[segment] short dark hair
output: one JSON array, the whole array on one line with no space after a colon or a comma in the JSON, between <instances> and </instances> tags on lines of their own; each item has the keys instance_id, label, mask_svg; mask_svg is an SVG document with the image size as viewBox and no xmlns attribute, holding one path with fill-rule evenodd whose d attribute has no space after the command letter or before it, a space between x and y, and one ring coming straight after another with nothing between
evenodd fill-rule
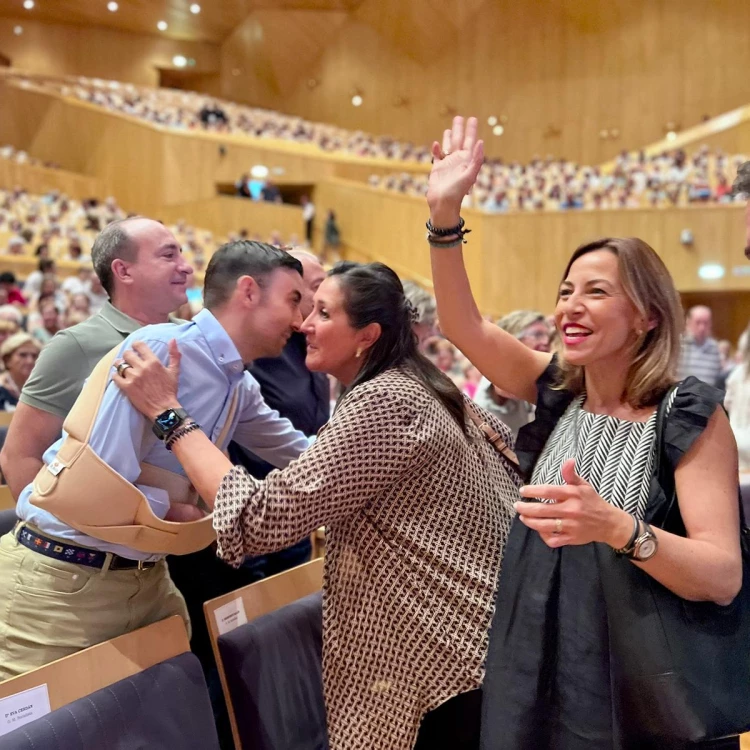
<instances>
[{"instance_id":1,"label":"short dark hair","mask_svg":"<svg viewBox=\"0 0 750 750\"><path fill-rule=\"evenodd\" d=\"M733 194L743 194L750 200L750 161L747 161L739 166L736 179L733 185Z\"/></svg>"},{"instance_id":2,"label":"short dark hair","mask_svg":"<svg viewBox=\"0 0 750 750\"><path fill-rule=\"evenodd\" d=\"M364 362L350 389L354 388L391 368L404 367L437 399L443 404L462 432L466 433L466 426L463 397L454 383L418 350L417 338L412 328L413 309L406 296L400 279L391 268L379 262L361 264L350 261L341 261L329 273L329 277L335 278L340 285L344 298L344 309L352 327L359 330L374 322L380 325L382 334L366 354Z\"/></svg>"},{"instance_id":3,"label":"short dark hair","mask_svg":"<svg viewBox=\"0 0 750 750\"><path fill-rule=\"evenodd\" d=\"M262 288L267 277L278 268L284 268L295 271L303 276L303 264L285 250L262 242L242 240L225 243L212 256L205 271L204 292L204 306L208 309L214 309L226 303L233 293L238 279L243 276L251 276Z\"/></svg>"},{"instance_id":4,"label":"short dark hair","mask_svg":"<svg viewBox=\"0 0 750 750\"><path fill-rule=\"evenodd\" d=\"M46 273L54 270L55 266L55 261L52 259L41 259L38 264L38 270L42 272L42 273Z\"/></svg>"},{"instance_id":5,"label":"short dark hair","mask_svg":"<svg viewBox=\"0 0 750 750\"><path fill-rule=\"evenodd\" d=\"M112 297L114 289L114 278L111 267L114 259L125 259L131 261L135 260L137 255L137 244L126 231L123 225L129 219L122 219L111 222L98 234L93 244L91 253L94 270L108 296Z\"/></svg>"},{"instance_id":6,"label":"short dark hair","mask_svg":"<svg viewBox=\"0 0 750 750\"><path fill-rule=\"evenodd\" d=\"M0 273L0 284L6 284L15 285L16 281L16 276L11 272L8 271Z\"/></svg>"}]
</instances>

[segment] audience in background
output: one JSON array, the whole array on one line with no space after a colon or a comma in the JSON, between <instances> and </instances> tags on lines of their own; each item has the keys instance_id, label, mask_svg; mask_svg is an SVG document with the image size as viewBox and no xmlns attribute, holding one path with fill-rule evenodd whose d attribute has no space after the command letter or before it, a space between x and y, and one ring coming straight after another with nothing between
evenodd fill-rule
<instances>
[{"instance_id":1,"label":"audience in background","mask_svg":"<svg viewBox=\"0 0 750 750\"><path fill-rule=\"evenodd\" d=\"M734 200L727 177L747 158L741 155L728 156L722 151L703 146L691 158L682 150L667 151L647 157L641 152L624 152L608 167L583 166L563 159L534 159L528 164L487 159L482 167L471 195L466 199L467 205L490 212L591 209L662 208L709 202L730 202ZM425 196L427 188L427 174L402 172L384 176L372 175L368 182L372 186L411 195Z\"/></svg>"},{"instance_id":2,"label":"audience in background","mask_svg":"<svg viewBox=\"0 0 750 750\"><path fill-rule=\"evenodd\" d=\"M718 386L723 369L721 355L716 341L712 336L712 312L710 308L702 305L691 307L686 316L685 333L683 334L678 376L682 379L692 375L713 386Z\"/></svg>"},{"instance_id":3,"label":"audience in background","mask_svg":"<svg viewBox=\"0 0 750 750\"><path fill-rule=\"evenodd\" d=\"M3 363L4 371L0 376L0 409L7 411L14 410L20 396L21 391L29 377L39 355L40 345L26 332L21 331L6 338L0 347L0 357Z\"/></svg>"},{"instance_id":4,"label":"audience in background","mask_svg":"<svg viewBox=\"0 0 750 750\"><path fill-rule=\"evenodd\" d=\"M528 402L513 395L493 385L487 378L483 377L478 387L475 401L504 422L516 437L520 428L532 421L534 417L534 406ZM499 327L512 335L532 350L543 352L550 352L550 333L544 314L530 310L517 310L505 316L496 322Z\"/></svg>"}]
</instances>

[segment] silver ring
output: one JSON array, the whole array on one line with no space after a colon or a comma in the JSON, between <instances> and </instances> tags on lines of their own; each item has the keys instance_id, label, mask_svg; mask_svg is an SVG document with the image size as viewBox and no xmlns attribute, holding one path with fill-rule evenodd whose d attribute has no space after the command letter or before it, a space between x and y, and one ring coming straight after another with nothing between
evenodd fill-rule
<instances>
[{"instance_id":1,"label":"silver ring","mask_svg":"<svg viewBox=\"0 0 750 750\"><path fill-rule=\"evenodd\" d=\"M116 370L118 374L122 377L124 377L123 373L127 369L132 367L133 366L126 362L122 362L116 366Z\"/></svg>"},{"instance_id":2,"label":"silver ring","mask_svg":"<svg viewBox=\"0 0 750 750\"><path fill-rule=\"evenodd\" d=\"M556 518L555 521L555 529L552 534L561 534L562 532L562 523L563 523L561 518Z\"/></svg>"}]
</instances>

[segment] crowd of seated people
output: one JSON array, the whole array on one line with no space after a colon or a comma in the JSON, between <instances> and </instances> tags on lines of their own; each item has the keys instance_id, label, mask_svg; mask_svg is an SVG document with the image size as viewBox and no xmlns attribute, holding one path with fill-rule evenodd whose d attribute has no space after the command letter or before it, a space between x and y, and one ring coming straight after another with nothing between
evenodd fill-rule
<instances>
[{"instance_id":1,"label":"crowd of seated people","mask_svg":"<svg viewBox=\"0 0 750 750\"><path fill-rule=\"evenodd\" d=\"M339 152L362 157L382 158L429 163L430 155L428 146L417 146L385 136L375 136L359 131L350 131L330 124L310 122L302 118L221 100L198 93L149 87L82 77L54 78L33 77L18 73L7 76L25 85L36 85L67 97L72 97L109 110L136 117L164 127L187 130L202 130L284 140L314 145L327 152Z\"/></svg>"},{"instance_id":2,"label":"crowd of seated people","mask_svg":"<svg viewBox=\"0 0 750 750\"><path fill-rule=\"evenodd\" d=\"M34 195L19 186L9 190L0 190L0 261L11 256L33 258L34 268L25 279L22 287L16 283L16 275L5 267L0 278L0 305L15 304L25 312L18 321L11 315L16 324L21 325L41 343L46 343L58 329L80 322L100 309L107 297L92 269L90 252L95 237L106 225L129 215L110 197L102 201L95 199L76 201L57 191L51 191L44 195ZM226 241L249 239L268 242L276 246L301 245L299 236L284 237L276 230L266 238L242 228L222 238L181 219L169 226L196 273L202 274L213 252ZM202 307L201 283L199 277L188 292L190 307L180 313L188 318Z\"/></svg>"},{"instance_id":3,"label":"crowd of seated people","mask_svg":"<svg viewBox=\"0 0 750 750\"><path fill-rule=\"evenodd\" d=\"M731 182L739 164L747 160L745 155L730 156L719 150L703 146L690 157L681 148L649 156L642 151L622 152L610 168L605 169L552 158L536 159L527 164L489 159L481 170L472 194L466 198L470 206L489 212L589 209L666 208L702 203L732 202ZM425 196L428 176L403 172L384 176L371 175L369 182L371 186L415 196Z\"/></svg>"},{"instance_id":4,"label":"crowd of seated people","mask_svg":"<svg viewBox=\"0 0 750 750\"><path fill-rule=\"evenodd\" d=\"M0 159L26 165L57 169L60 166L54 162L44 161L31 156L25 150L17 149L11 145L7 144L0 147Z\"/></svg>"}]
</instances>

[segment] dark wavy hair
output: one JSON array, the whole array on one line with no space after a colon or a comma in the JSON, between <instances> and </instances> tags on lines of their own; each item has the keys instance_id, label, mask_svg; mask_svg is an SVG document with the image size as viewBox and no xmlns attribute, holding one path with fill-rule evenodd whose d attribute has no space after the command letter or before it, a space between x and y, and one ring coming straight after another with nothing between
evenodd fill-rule
<instances>
[{"instance_id":1,"label":"dark wavy hair","mask_svg":"<svg viewBox=\"0 0 750 750\"><path fill-rule=\"evenodd\" d=\"M412 307L405 297L402 284L396 273L389 267L379 262L361 264L349 261L343 261L336 264L328 275L336 279L343 293L345 311L352 327L359 330L372 323L379 323L382 335L366 353L363 365L350 390L393 367L403 367L443 404L464 434L466 429L463 397L455 384L419 351L417 338L412 329Z\"/></svg>"}]
</instances>

